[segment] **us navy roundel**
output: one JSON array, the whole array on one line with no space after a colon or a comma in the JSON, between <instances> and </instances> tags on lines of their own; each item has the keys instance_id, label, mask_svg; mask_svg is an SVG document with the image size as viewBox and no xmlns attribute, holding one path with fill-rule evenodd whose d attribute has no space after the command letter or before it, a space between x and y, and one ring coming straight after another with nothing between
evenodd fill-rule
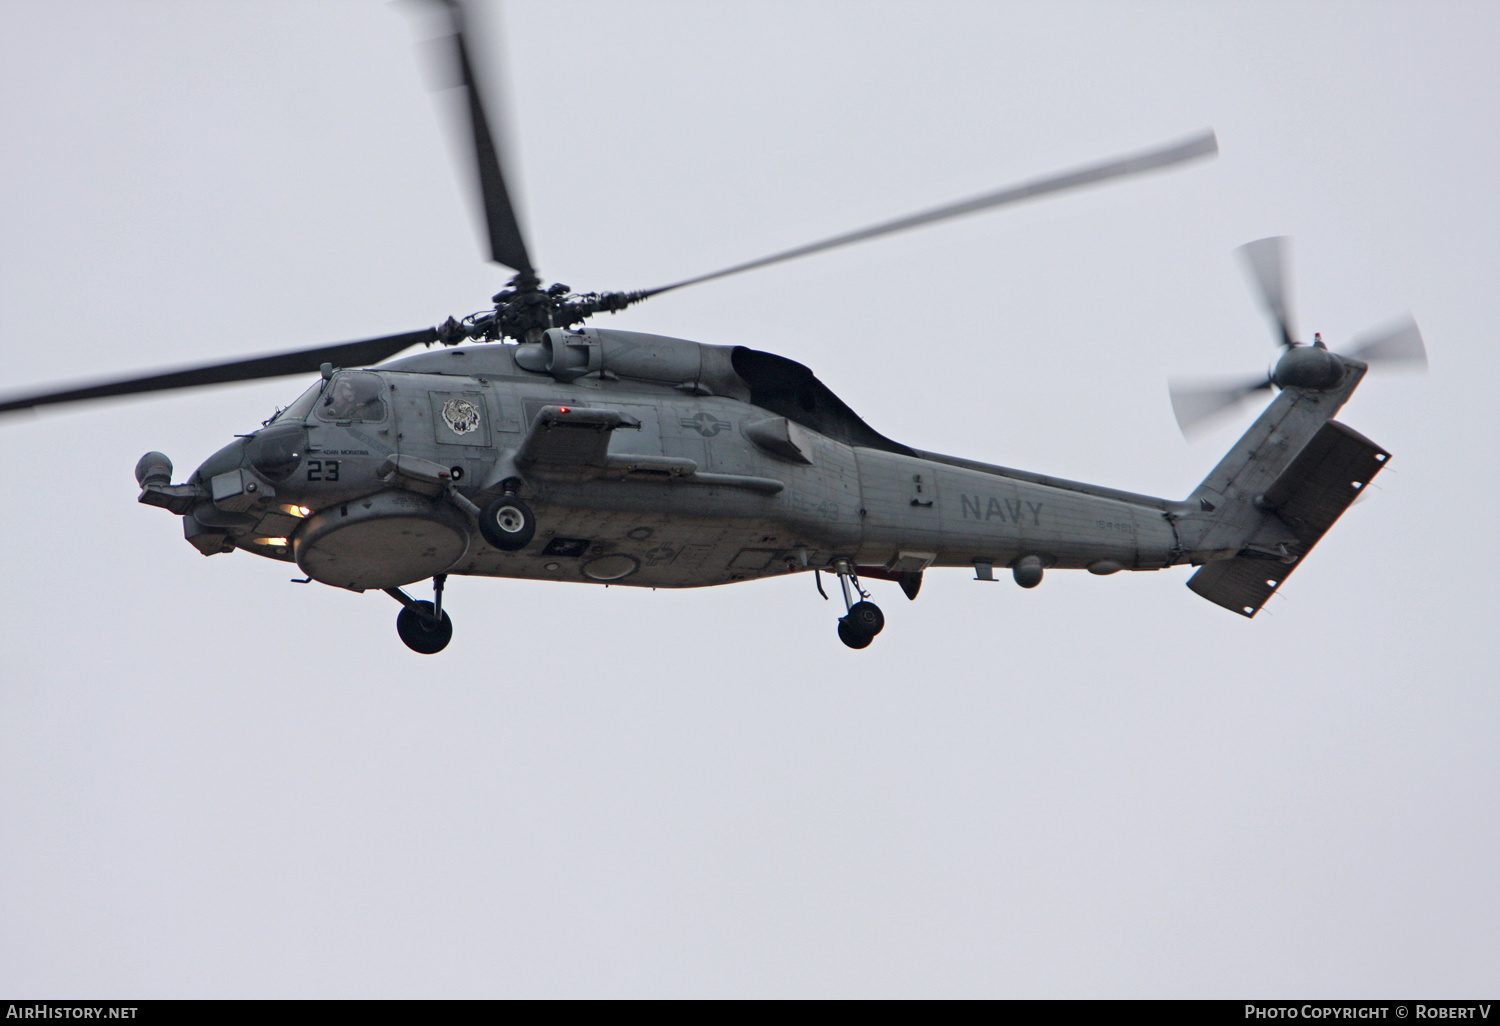
<instances>
[{"instance_id":1,"label":"us navy roundel","mask_svg":"<svg viewBox=\"0 0 1500 1026\"><path fill-rule=\"evenodd\" d=\"M465 435L476 431L480 424L480 411L476 404L465 398L449 398L442 408L442 417L451 430L458 435Z\"/></svg>"}]
</instances>

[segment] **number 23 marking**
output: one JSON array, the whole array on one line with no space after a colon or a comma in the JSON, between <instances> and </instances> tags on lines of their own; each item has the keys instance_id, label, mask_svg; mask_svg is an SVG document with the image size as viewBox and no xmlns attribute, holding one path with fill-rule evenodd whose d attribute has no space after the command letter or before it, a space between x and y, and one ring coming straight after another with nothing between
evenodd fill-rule
<instances>
[{"instance_id":1,"label":"number 23 marking","mask_svg":"<svg viewBox=\"0 0 1500 1026\"><path fill-rule=\"evenodd\" d=\"M311 482L320 481L335 482L339 480L339 460L309 460L307 480Z\"/></svg>"}]
</instances>

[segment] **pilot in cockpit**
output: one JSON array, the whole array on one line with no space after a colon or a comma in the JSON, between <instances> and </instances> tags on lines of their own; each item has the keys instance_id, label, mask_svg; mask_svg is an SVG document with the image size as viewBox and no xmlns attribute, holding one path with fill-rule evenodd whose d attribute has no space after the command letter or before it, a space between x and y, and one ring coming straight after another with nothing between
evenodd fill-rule
<instances>
[{"instance_id":1,"label":"pilot in cockpit","mask_svg":"<svg viewBox=\"0 0 1500 1026\"><path fill-rule=\"evenodd\" d=\"M345 373L337 377L323 402L322 416L326 419L338 421L378 421L384 419L385 413L384 404L380 397L380 380L377 375L365 373Z\"/></svg>"}]
</instances>

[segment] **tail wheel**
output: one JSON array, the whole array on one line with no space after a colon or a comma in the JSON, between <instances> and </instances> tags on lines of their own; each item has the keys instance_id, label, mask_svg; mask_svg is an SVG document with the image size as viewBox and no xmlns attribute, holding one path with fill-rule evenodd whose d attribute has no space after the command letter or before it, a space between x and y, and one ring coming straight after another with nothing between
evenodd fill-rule
<instances>
[{"instance_id":1,"label":"tail wheel","mask_svg":"<svg viewBox=\"0 0 1500 1026\"><path fill-rule=\"evenodd\" d=\"M514 551L524 548L534 537L536 524L535 517L528 505L511 493L490 501L483 508L478 519L480 531L487 542L496 548L507 551Z\"/></svg>"}]
</instances>

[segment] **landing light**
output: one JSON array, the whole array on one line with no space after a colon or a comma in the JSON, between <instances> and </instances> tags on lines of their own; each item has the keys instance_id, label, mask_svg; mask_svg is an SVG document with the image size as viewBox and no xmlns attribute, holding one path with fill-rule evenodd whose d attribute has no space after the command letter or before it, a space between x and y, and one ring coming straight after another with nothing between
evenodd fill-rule
<instances>
[{"instance_id":1,"label":"landing light","mask_svg":"<svg viewBox=\"0 0 1500 1026\"><path fill-rule=\"evenodd\" d=\"M305 518L311 515L312 510L308 507L297 505L285 505L282 508L287 514L301 518Z\"/></svg>"},{"instance_id":2,"label":"landing light","mask_svg":"<svg viewBox=\"0 0 1500 1026\"><path fill-rule=\"evenodd\" d=\"M287 538L282 537L280 538L258 538L254 540L256 544L266 545L271 546L286 547L289 543Z\"/></svg>"}]
</instances>

